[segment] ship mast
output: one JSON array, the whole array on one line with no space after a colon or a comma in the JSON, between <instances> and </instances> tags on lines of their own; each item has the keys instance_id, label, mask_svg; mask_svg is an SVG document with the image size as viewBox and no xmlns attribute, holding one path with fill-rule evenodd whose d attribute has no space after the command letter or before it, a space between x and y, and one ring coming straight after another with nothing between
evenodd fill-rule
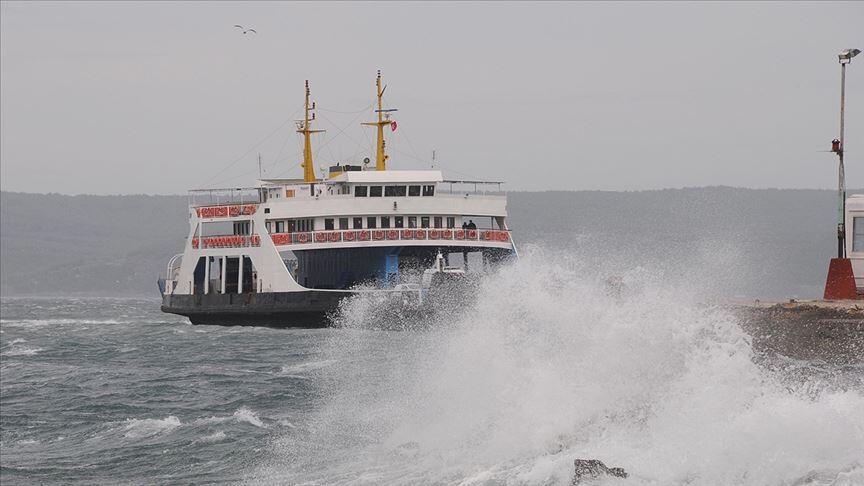
<instances>
[{"instance_id":1,"label":"ship mast","mask_svg":"<svg viewBox=\"0 0 864 486\"><path fill-rule=\"evenodd\" d=\"M311 113L310 119L310 111L315 109L315 102L310 106L310 92L308 79L306 80L305 99L305 114L304 119L297 122L298 127L297 132L303 134L304 138L303 163L301 164L304 170L304 182L314 182L317 180L314 169L313 157L311 143L311 134L323 132L323 130L311 130L310 122L315 120L315 114Z\"/></svg>"},{"instance_id":2,"label":"ship mast","mask_svg":"<svg viewBox=\"0 0 864 486\"><path fill-rule=\"evenodd\" d=\"M376 170L381 171L386 170L386 162L389 157L385 150L384 127L390 125L395 131L395 121L390 120L390 113L398 110L396 109L383 109L382 97L387 85L382 89L381 80L381 71L378 70L376 82L376 88L378 109L376 111L378 115L378 122L367 122L362 125L377 126L377 140L376 163Z\"/></svg>"}]
</instances>

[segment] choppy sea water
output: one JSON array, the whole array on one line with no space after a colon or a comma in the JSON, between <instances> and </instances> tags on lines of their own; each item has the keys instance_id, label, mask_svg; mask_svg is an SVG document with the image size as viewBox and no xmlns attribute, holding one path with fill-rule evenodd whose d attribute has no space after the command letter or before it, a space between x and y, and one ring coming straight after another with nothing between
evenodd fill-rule
<instances>
[{"instance_id":1,"label":"choppy sea water","mask_svg":"<svg viewBox=\"0 0 864 486\"><path fill-rule=\"evenodd\" d=\"M611 295L575 265L530 256L486 279L468 312L416 331L377 331L381 302L361 300L346 303L334 322L340 328L311 330L193 326L181 318L160 313L157 299L3 299L0 309L0 481L4 484L192 484L215 483L282 484L570 484L574 458L596 458L629 471L629 479L609 479L608 484L659 485L864 485L864 368L776 358L768 361L756 359L747 336L724 310L702 306L688 288L633 275L624 296Z\"/></svg>"}]
</instances>

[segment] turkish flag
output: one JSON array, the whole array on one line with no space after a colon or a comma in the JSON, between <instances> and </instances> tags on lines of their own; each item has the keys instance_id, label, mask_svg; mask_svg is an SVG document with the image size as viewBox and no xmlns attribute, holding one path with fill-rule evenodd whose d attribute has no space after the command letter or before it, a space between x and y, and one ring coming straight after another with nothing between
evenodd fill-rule
<instances>
[{"instance_id":1,"label":"turkish flag","mask_svg":"<svg viewBox=\"0 0 864 486\"><path fill-rule=\"evenodd\" d=\"M391 128L392 129L390 130L395 132L397 128L397 123L396 121L392 121L390 124Z\"/></svg>"}]
</instances>

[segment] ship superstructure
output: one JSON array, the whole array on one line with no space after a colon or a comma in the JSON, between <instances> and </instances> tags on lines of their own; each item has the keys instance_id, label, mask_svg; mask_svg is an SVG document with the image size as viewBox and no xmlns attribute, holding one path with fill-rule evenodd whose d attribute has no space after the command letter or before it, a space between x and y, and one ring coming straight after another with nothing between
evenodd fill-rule
<instances>
[{"instance_id":1,"label":"ship superstructure","mask_svg":"<svg viewBox=\"0 0 864 486\"><path fill-rule=\"evenodd\" d=\"M323 315L333 310L342 298L360 292L396 292L431 266L480 267L494 264L516 254L507 222L506 196L500 181L447 180L439 170L388 170L384 127L395 126L390 110L383 108L380 71L376 80L377 120L366 124L377 128L375 165L332 165L325 177L315 176L311 137L315 106L307 82L304 120L299 121L297 131L304 137L303 179L260 179L254 188L190 190L190 228L183 253L170 259L163 284L163 311L188 316L193 323L262 324L293 326L324 325Z\"/></svg>"}]
</instances>

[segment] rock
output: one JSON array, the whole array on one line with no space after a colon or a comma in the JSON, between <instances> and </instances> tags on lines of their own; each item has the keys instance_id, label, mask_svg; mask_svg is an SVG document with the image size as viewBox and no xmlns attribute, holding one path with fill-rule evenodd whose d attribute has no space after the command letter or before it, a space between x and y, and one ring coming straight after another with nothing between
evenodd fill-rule
<instances>
[{"instance_id":1,"label":"rock","mask_svg":"<svg viewBox=\"0 0 864 486\"><path fill-rule=\"evenodd\" d=\"M617 467L609 468L601 461L592 459L592 460L577 459L574 461L575 471L575 475L571 485L580 485L587 481L595 480L605 476L624 478L628 477L627 473L623 468Z\"/></svg>"}]
</instances>

